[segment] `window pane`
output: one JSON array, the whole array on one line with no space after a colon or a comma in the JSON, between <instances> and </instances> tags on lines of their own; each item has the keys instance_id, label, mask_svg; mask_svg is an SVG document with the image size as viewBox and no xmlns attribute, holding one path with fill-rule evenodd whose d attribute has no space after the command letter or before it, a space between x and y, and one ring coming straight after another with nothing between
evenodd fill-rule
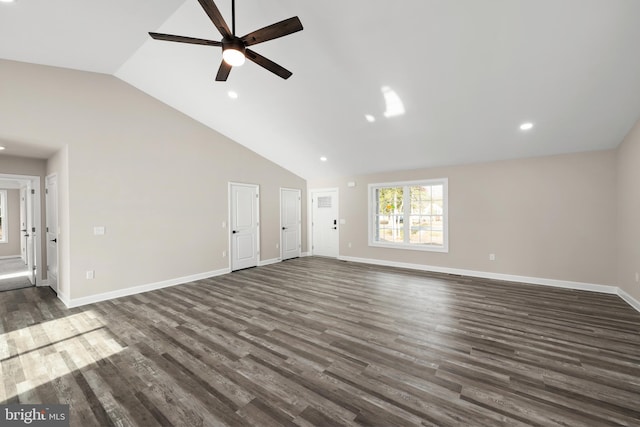
<instances>
[{"instance_id":1,"label":"window pane","mask_svg":"<svg viewBox=\"0 0 640 427\"><path fill-rule=\"evenodd\" d=\"M377 218L378 241L385 242L391 242L395 243L399 242L403 242L404 236L403 223L403 219L402 215L379 215Z\"/></svg>"},{"instance_id":2,"label":"window pane","mask_svg":"<svg viewBox=\"0 0 640 427\"><path fill-rule=\"evenodd\" d=\"M377 208L376 225L376 240L382 242L402 243L404 239L403 222L403 187L383 187L375 190Z\"/></svg>"},{"instance_id":3,"label":"window pane","mask_svg":"<svg viewBox=\"0 0 640 427\"><path fill-rule=\"evenodd\" d=\"M433 231L432 234L432 244L434 245L443 246L444 244L444 235L443 231Z\"/></svg>"},{"instance_id":4,"label":"window pane","mask_svg":"<svg viewBox=\"0 0 640 427\"><path fill-rule=\"evenodd\" d=\"M433 200L443 200L444 196L444 186L442 185L434 185L430 187Z\"/></svg>"},{"instance_id":5,"label":"window pane","mask_svg":"<svg viewBox=\"0 0 640 427\"><path fill-rule=\"evenodd\" d=\"M410 188L412 204L411 214L428 214L430 196L428 192L429 186L413 186Z\"/></svg>"},{"instance_id":6,"label":"window pane","mask_svg":"<svg viewBox=\"0 0 640 427\"><path fill-rule=\"evenodd\" d=\"M425 186L412 186L410 189L411 197L412 201L419 201L430 200L430 196L428 191L429 187Z\"/></svg>"},{"instance_id":7,"label":"window pane","mask_svg":"<svg viewBox=\"0 0 640 427\"><path fill-rule=\"evenodd\" d=\"M431 205L430 210L430 214L433 215L437 215L442 216L444 212L444 205L443 201L433 201Z\"/></svg>"},{"instance_id":8,"label":"window pane","mask_svg":"<svg viewBox=\"0 0 640 427\"><path fill-rule=\"evenodd\" d=\"M410 235L410 243L415 244L423 244L427 243L430 239L430 229L428 223L428 217L420 216L412 216L411 220Z\"/></svg>"},{"instance_id":9,"label":"window pane","mask_svg":"<svg viewBox=\"0 0 640 427\"><path fill-rule=\"evenodd\" d=\"M378 213L390 215L394 214L401 213L403 209L403 187L388 187L386 188L380 188L376 190L377 203L378 207Z\"/></svg>"}]
</instances>

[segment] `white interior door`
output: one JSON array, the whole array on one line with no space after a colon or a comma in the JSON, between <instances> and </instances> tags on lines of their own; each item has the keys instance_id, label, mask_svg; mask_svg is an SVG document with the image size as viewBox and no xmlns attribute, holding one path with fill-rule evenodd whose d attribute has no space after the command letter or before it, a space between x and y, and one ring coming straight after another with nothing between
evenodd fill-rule
<instances>
[{"instance_id":1,"label":"white interior door","mask_svg":"<svg viewBox=\"0 0 640 427\"><path fill-rule=\"evenodd\" d=\"M58 224L57 195L57 179L56 175L51 175L46 177L46 237L47 259L47 279L50 287L57 292L58 288L58 234L57 230Z\"/></svg>"},{"instance_id":2,"label":"white interior door","mask_svg":"<svg viewBox=\"0 0 640 427\"><path fill-rule=\"evenodd\" d=\"M27 256L27 238L28 233L27 222L27 186L20 187L20 236L21 258L25 265L28 263Z\"/></svg>"},{"instance_id":3,"label":"white interior door","mask_svg":"<svg viewBox=\"0 0 640 427\"><path fill-rule=\"evenodd\" d=\"M257 185L236 184L232 183L230 186L230 208L231 246L230 250L231 256L231 270L233 271L257 266L259 254L259 220L258 216L259 208L259 190Z\"/></svg>"},{"instance_id":4,"label":"white interior door","mask_svg":"<svg viewBox=\"0 0 640 427\"><path fill-rule=\"evenodd\" d=\"M315 255L337 258L339 253L338 243L339 245L338 214L338 190L327 190L325 191L316 191L312 192L312 253Z\"/></svg>"},{"instance_id":5,"label":"white interior door","mask_svg":"<svg viewBox=\"0 0 640 427\"><path fill-rule=\"evenodd\" d=\"M301 251L301 191L294 189L281 189L281 259L283 260L300 257Z\"/></svg>"}]
</instances>

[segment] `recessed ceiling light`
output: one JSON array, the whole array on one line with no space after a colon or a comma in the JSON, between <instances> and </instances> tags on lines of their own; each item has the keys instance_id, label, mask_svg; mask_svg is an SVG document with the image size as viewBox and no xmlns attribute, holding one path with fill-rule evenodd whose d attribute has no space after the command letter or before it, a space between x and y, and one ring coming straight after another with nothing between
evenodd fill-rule
<instances>
[{"instance_id":1,"label":"recessed ceiling light","mask_svg":"<svg viewBox=\"0 0 640 427\"><path fill-rule=\"evenodd\" d=\"M323 162L326 162L328 160L327 157L323 156L321 158L320 156L320 160Z\"/></svg>"},{"instance_id":2,"label":"recessed ceiling light","mask_svg":"<svg viewBox=\"0 0 640 427\"><path fill-rule=\"evenodd\" d=\"M521 124L520 129L524 131L532 129L534 125L530 122L525 123Z\"/></svg>"},{"instance_id":3,"label":"recessed ceiling light","mask_svg":"<svg viewBox=\"0 0 640 427\"><path fill-rule=\"evenodd\" d=\"M7 3L12 3L15 1L13 0L0 0L0 2Z\"/></svg>"},{"instance_id":4,"label":"recessed ceiling light","mask_svg":"<svg viewBox=\"0 0 640 427\"><path fill-rule=\"evenodd\" d=\"M228 91L228 94L229 98L233 99L237 99L238 97L238 93L234 91Z\"/></svg>"},{"instance_id":5,"label":"recessed ceiling light","mask_svg":"<svg viewBox=\"0 0 640 427\"><path fill-rule=\"evenodd\" d=\"M367 114L366 113L365 118L369 123L371 123L375 122L376 118L373 115Z\"/></svg>"},{"instance_id":6,"label":"recessed ceiling light","mask_svg":"<svg viewBox=\"0 0 640 427\"><path fill-rule=\"evenodd\" d=\"M4 146L0 146L0 151L3 150L5 150L5 147ZM1 0L3 1L5 0Z\"/></svg>"},{"instance_id":7,"label":"recessed ceiling light","mask_svg":"<svg viewBox=\"0 0 640 427\"><path fill-rule=\"evenodd\" d=\"M405 114L405 108L403 103L401 99L397 93L388 86L384 86L381 88L385 101L386 106L386 110L383 115L388 118L399 116Z\"/></svg>"}]
</instances>

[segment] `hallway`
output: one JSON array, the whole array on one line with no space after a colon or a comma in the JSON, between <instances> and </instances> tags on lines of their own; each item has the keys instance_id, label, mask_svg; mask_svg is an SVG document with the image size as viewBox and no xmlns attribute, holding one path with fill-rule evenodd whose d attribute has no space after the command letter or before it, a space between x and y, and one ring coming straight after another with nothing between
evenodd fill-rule
<instances>
[{"instance_id":1,"label":"hallway","mask_svg":"<svg viewBox=\"0 0 640 427\"><path fill-rule=\"evenodd\" d=\"M0 260L0 291L4 291L29 287L33 286L28 277L29 273L27 265L26 266L20 257L5 259Z\"/></svg>"}]
</instances>

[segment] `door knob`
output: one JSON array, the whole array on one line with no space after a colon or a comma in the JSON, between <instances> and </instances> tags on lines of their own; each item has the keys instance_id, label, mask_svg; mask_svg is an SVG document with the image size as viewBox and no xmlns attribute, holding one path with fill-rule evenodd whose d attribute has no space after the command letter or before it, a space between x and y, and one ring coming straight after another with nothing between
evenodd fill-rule
<instances>
[{"instance_id":1,"label":"door knob","mask_svg":"<svg viewBox=\"0 0 640 427\"><path fill-rule=\"evenodd\" d=\"M57 238L56 238L52 240L50 241L56 243L57 243Z\"/></svg>"},{"instance_id":2,"label":"door knob","mask_svg":"<svg viewBox=\"0 0 640 427\"><path fill-rule=\"evenodd\" d=\"M282 227L282 230L287 230L287 227Z\"/></svg>"},{"instance_id":3,"label":"door knob","mask_svg":"<svg viewBox=\"0 0 640 427\"><path fill-rule=\"evenodd\" d=\"M235 230L234 230L233 229L232 234L235 234L239 232Z\"/></svg>"}]
</instances>

